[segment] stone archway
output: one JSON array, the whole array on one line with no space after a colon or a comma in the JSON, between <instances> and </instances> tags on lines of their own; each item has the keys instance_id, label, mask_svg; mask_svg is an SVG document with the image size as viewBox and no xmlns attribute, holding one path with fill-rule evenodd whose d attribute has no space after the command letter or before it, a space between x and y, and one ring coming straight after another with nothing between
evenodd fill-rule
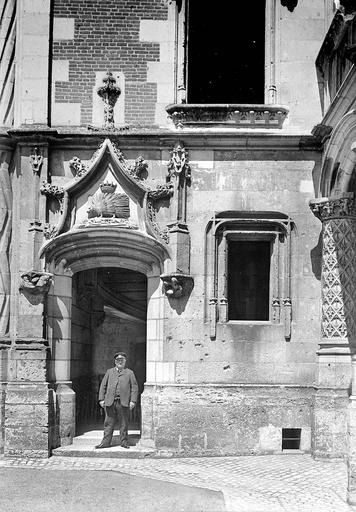
<instances>
[{"instance_id":1,"label":"stone archway","mask_svg":"<svg viewBox=\"0 0 356 512\"><path fill-rule=\"evenodd\" d=\"M51 240L46 246L43 253L46 259L48 269L54 277L47 301L47 332L51 355L48 365L49 379L56 392L57 411L52 446L71 444L75 433L75 393L72 388L71 375L71 350L72 336L71 332L72 312L72 279L75 274L84 270L100 268L122 268L142 273L147 277L147 361L151 363L158 360L162 351L156 349L162 342L160 337L162 317L161 316L163 296L160 284L160 277L167 254L164 247L149 235L136 230L113 227L92 227L87 229L72 230ZM151 425L151 419L143 412L141 437L150 437L150 428L145 428L145 423ZM147 363L148 374L150 367Z\"/></svg>"},{"instance_id":2,"label":"stone archway","mask_svg":"<svg viewBox=\"0 0 356 512\"><path fill-rule=\"evenodd\" d=\"M322 314L320 347L318 352L319 372L314 411L315 427L314 456L342 456L346 454L348 465L348 501L352 504L356 504L356 460L355 456L356 438L356 208L356 110L352 110L343 117L334 129L326 149L323 160L319 190L320 197L310 203L312 211L322 221L322 265L321 286Z\"/></svg>"}]
</instances>

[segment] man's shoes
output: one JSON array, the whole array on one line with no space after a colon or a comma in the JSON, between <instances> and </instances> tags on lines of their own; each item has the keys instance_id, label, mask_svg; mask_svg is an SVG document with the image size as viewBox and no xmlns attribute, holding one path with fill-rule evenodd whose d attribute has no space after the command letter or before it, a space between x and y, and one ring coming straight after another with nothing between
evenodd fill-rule
<instances>
[{"instance_id":1,"label":"man's shoes","mask_svg":"<svg viewBox=\"0 0 356 512\"><path fill-rule=\"evenodd\" d=\"M99 449L108 448L112 445L104 442L99 443L101 444L95 446L95 449Z\"/></svg>"},{"instance_id":2,"label":"man's shoes","mask_svg":"<svg viewBox=\"0 0 356 512\"><path fill-rule=\"evenodd\" d=\"M130 448L128 442L126 441L124 441L121 443L121 447L128 449Z\"/></svg>"}]
</instances>

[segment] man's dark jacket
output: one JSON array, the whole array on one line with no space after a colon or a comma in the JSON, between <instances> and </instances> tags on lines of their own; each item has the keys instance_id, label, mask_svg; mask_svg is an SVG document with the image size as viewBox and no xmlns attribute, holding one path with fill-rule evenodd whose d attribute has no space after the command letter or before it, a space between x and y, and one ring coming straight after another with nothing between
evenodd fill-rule
<instances>
[{"instance_id":1,"label":"man's dark jacket","mask_svg":"<svg viewBox=\"0 0 356 512\"><path fill-rule=\"evenodd\" d=\"M100 385L99 394L99 401L105 400L105 406L111 406L117 393L118 395L119 393L121 405L125 407L129 406L130 401L135 403L137 402L138 388L137 382L133 371L127 368L119 371L115 368L108 369Z\"/></svg>"}]
</instances>

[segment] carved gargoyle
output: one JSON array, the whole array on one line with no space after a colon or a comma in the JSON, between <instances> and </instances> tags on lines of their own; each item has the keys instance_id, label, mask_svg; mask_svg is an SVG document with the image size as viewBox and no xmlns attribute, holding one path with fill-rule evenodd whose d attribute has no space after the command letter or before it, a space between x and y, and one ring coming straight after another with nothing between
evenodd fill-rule
<instances>
[{"instance_id":1,"label":"carved gargoyle","mask_svg":"<svg viewBox=\"0 0 356 512\"><path fill-rule=\"evenodd\" d=\"M41 169L43 162L43 157L40 152L39 148L35 147L33 150L33 154L30 155L29 161L34 174L40 175Z\"/></svg>"},{"instance_id":2,"label":"carved gargoyle","mask_svg":"<svg viewBox=\"0 0 356 512\"><path fill-rule=\"evenodd\" d=\"M177 272L178 273L162 274L160 277L163 283L165 295L169 298L179 298L185 295L188 295L193 287L194 282L192 276L185 274Z\"/></svg>"},{"instance_id":3,"label":"carved gargoyle","mask_svg":"<svg viewBox=\"0 0 356 512\"><path fill-rule=\"evenodd\" d=\"M19 288L22 291L35 295L46 294L48 291L52 282L53 274L44 272L36 271L31 271L21 274L21 282Z\"/></svg>"}]
</instances>

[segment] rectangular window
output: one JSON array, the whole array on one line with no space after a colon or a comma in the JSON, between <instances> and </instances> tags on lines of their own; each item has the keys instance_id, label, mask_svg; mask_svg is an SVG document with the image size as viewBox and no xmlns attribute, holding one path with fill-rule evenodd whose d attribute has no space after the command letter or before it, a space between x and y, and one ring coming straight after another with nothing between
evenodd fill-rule
<instances>
[{"instance_id":1,"label":"rectangular window","mask_svg":"<svg viewBox=\"0 0 356 512\"><path fill-rule=\"evenodd\" d=\"M229 320L241 320L268 321L270 316L270 281L271 241L262 241L230 240L228 243L228 316Z\"/></svg>"},{"instance_id":2,"label":"rectangular window","mask_svg":"<svg viewBox=\"0 0 356 512\"><path fill-rule=\"evenodd\" d=\"M300 449L301 431L301 428L283 428L282 431L282 450L289 450L293 449L298 450Z\"/></svg>"},{"instance_id":3,"label":"rectangular window","mask_svg":"<svg viewBox=\"0 0 356 512\"><path fill-rule=\"evenodd\" d=\"M188 87L188 103L215 103L264 104L265 60L265 30L266 2L262 0L254 3L253 8L249 2L238 2L238 19L234 12L236 3L224 2L217 7L215 0L190 0L188 4L188 54L187 65ZM248 30L241 27L244 22L248 23Z\"/></svg>"}]
</instances>

